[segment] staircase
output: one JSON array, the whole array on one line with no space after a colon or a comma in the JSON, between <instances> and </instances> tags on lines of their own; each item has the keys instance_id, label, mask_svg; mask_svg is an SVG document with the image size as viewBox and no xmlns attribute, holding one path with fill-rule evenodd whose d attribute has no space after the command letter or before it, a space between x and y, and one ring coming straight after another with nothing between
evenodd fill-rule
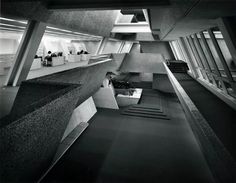
<instances>
[{"instance_id":1,"label":"staircase","mask_svg":"<svg viewBox=\"0 0 236 183\"><path fill-rule=\"evenodd\" d=\"M170 119L160 107L159 105L140 104L139 104L135 105L132 105L124 109L121 113L123 115L133 116L137 117L150 118L159 119L168 120Z\"/></svg>"}]
</instances>

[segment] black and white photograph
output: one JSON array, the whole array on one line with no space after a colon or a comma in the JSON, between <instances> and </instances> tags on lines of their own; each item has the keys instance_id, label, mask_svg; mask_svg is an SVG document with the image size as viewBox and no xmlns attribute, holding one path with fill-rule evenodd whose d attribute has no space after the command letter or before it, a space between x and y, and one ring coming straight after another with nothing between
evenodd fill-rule
<instances>
[{"instance_id":1,"label":"black and white photograph","mask_svg":"<svg viewBox=\"0 0 236 183\"><path fill-rule=\"evenodd\" d=\"M236 183L236 0L0 0L0 183Z\"/></svg>"}]
</instances>

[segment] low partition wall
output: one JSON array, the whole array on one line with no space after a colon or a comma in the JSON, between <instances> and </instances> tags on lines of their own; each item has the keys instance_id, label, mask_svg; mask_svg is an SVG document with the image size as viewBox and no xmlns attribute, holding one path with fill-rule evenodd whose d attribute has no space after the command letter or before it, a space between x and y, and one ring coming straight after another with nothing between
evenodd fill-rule
<instances>
[{"instance_id":1,"label":"low partition wall","mask_svg":"<svg viewBox=\"0 0 236 183\"><path fill-rule=\"evenodd\" d=\"M236 178L236 165L235 161L214 132L202 115L188 96L182 87L178 82L165 63L163 63L168 75L170 81L181 103L191 127L196 137L204 155L213 175L217 182L224 183L235 182Z\"/></svg>"},{"instance_id":2,"label":"low partition wall","mask_svg":"<svg viewBox=\"0 0 236 183\"><path fill-rule=\"evenodd\" d=\"M23 82L21 85L12 109L11 113L0 120L0 182L36 182L44 172L50 165L56 152L73 111L76 106L79 93L81 89L79 85L68 84L37 81L36 80Z\"/></svg>"}]
</instances>

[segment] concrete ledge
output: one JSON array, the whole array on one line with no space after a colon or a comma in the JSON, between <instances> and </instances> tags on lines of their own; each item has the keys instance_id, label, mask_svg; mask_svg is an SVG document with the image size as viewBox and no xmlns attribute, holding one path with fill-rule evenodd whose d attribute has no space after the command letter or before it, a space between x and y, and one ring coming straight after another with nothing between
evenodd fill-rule
<instances>
[{"instance_id":1,"label":"concrete ledge","mask_svg":"<svg viewBox=\"0 0 236 183\"><path fill-rule=\"evenodd\" d=\"M231 96L226 94L221 90L215 87L214 85L210 84L209 84L205 82L201 79L199 78L197 79L193 77L193 76L189 74L194 80L198 81L198 82L212 93L215 95L231 107L236 110L236 99L232 97Z\"/></svg>"},{"instance_id":2,"label":"concrete ledge","mask_svg":"<svg viewBox=\"0 0 236 183\"><path fill-rule=\"evenodd\" d=\"M165 63L163 63L166 69L168 76L177 95L181 103L191 127L196 137L212 173L217 182L223 183L230 182L234 182L236 177L235 178L236 172L236 165L235 161L227 150L204 118L191 100L186 93L182 87L178 82Z\"/></svg>"},{"instance_id":3,"label":"concrete ledge","mask_svg":"<svg viewBox=\"0 0 236 183\"><path fill-rule=\"evenodd\" d=\"M18 92L12 109L10 114L0 120L0 182L36 182L41 176L50 166L72 114L73 110L97 91L110 68L111 59L87 65L86 66L35 79L26 81L22 83Z\"/></svg>"},{"instance_id":4,"label":"concrete ledge","mask_svg":"<svg viewBox=\"0 0 236 183\"><path fill-rule=\"evenodd\" d=\"M67 151L73 144L77 139L83 132L88 126L90 124L83 122L79 124L60 144L55 155L51 164L51 165L40 178L37 182L41 182L51 170L57 163Z\"/></svg>"},{"instance_id":5,"label":"concrete ledge","mask_svg":"<svg viewBox=\"0 0 236 183\"><path fill-rule=\"evenodd\" d=\"M40 82L32 83L28 81L23 84L18 93L14 105L23 109L14 108L10 114L0 120L1 125L0 130L0 182L33 182L39 179L39 177L49 166L54 156L73 111L77 103L78 95L80 88L78 85L59 84L45 83ZM34 92L32 99L28 92L33 92L38 84L39 86L46 85L46 87L37 87L39 96ZM39 88L41 88L42 93L41 93ZM51 84L55 86L50 87Z\"/></svg>"},{"instance_id":6,"label":"concrete ledge","mask_svg":"<svg viewBox=\"0 0 236 183\"><path fill-rule=\"evenodd\" d=\"M79 94L79 98L77 106L78 105L79 105L86 100L96 92L97 92L100 87L102 84L103 80L105 77L107 72L111 69L113 62L110 58L106 60L102 61L90 64L91 65L76 68L69 70L57 73L51 75L38 78L34 80L41 81L51 82L62 83L75 84L79 84L83 85Z\"/></svg>"}]
</instances>

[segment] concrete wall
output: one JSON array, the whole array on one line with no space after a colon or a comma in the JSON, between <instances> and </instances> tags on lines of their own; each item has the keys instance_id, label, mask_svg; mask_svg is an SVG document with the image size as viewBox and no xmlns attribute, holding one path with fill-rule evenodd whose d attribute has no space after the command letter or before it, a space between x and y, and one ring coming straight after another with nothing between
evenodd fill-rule
<instances>
[{"instance_id":1,"label":"concrete wall","mask_svg":"<svg viewBox=\"0 0 236 183\"><path fill-rule=\"evenodd\" d=\"M107 61L109 62L98 63L89 66L77 68L62 72L56 73L52 75L42 77L37 79L37 80L44 81L67 83L75 84L79 84L83 85L80 92L79 96L78 105L85 101L86 100L91 96L99 89L102 84L104 78L105 78L106 74L110 69L112 65L112 61Z\"/></svg>"},{"instance_id":2,"label":"concrete wall","mask_svg":"<svg viewBox=\"0 0 236 183\"><path fill-rule=\"evenodd\" d=\"M162 62L164 62L165 61L162 55L161 54L145 53L131 53L127 54L121 66L120 71L123 72L127 72L146 73L155 73L166 74L166 72Z\"/></svg>"},{"instance_id":3,"label":"concrete wall","mask_svg":"<svg viewBox=\"0 0 236 183\"><path fill-rule=\"evenodd\" d=\"M112 54L111 58L113 59L112 68L110 71L118 71L120 68L123 62L126 55L125 53L118 53L116 54Z\"/></svg>"},{"instance_id":4,"label":"concrete wall","mask_svg":"<svg viewBox=\"0 0 236 183\"><path fill-rule=\"evenodd\" d=\"M169 42L140 42L142 52L145 53L156 53L161 54L163 55L165 59L169 59L173 60L174 58L174 56L169 44Z\"/></svg>"},{"instance_id":5,"label":"concrete wall","mask_svg":"<svg viewBox=\"0 0 236 183\"><path fill-rule=\"evenodd\" d=\"M15 103L16 106L24 108L24 111L20 111L20 114L16 115L16 108L7 116L0 120L0 178L0 182L36 182L44 172L50 165L55 154L65 129L76 104L80 87L73 85L67 85L55 83L54 84L50 83L46 84L36 83L34 84L25 82L22 86L21 91L17 94L17 98L24 98L25 100L16 100L17 104ZM32 99L30 94L35 90L34 86L46 85L52 90L48 90L47 87L38 87L38 92L39 96ZM41 91L46 95L41 96ZM66 87L64 88L59 87L63 85ZM34 92L34 96L38 94ZM35 100L37 97L37 103Z\"/></svg>"}]
</instances>

